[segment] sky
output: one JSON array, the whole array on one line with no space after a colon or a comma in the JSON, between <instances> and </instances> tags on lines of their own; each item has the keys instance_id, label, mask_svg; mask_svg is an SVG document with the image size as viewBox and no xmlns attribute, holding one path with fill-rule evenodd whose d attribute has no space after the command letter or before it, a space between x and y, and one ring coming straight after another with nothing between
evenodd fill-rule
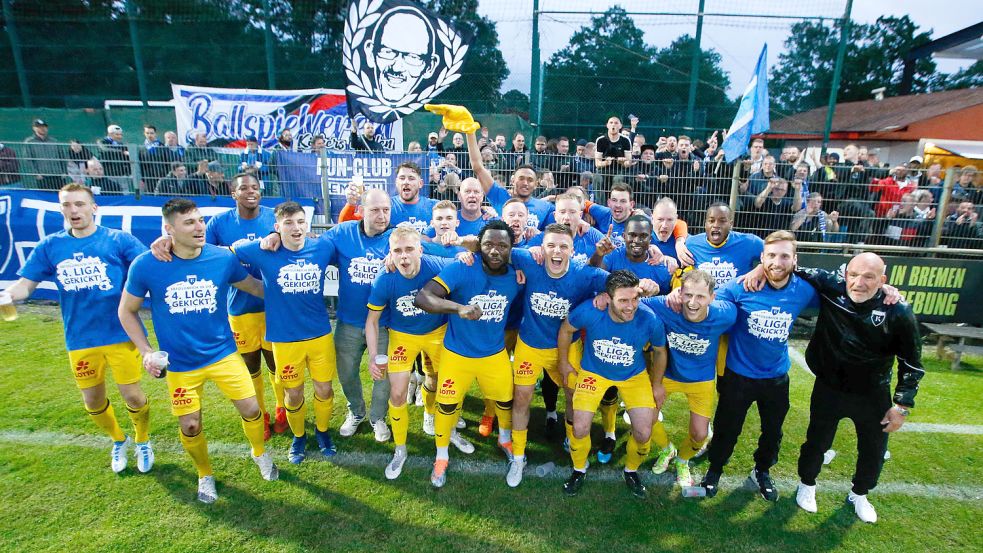
<instances>
[{"instance_id":1,"label":"sky","mask_svg":"<svg viewBox=\"0 0 983 553\"><path fill-rule=\"evenodd\" d=\"M769 49L769 66L774 65L793 24L800 19L765 19L745 17L708 17L704 18L702 45L721 53L723 69L731 75L730 97L738 95L752 72L762 45L767 42ZM589 23L590 14L568 15L542 12L570 11L603 13L609 6L620 5L630 12L697 13L699 0L675 0L671 3L652 0L540 0L540 26L541 60L545 63L553 53L564 48L575 31ZM931 29L934 40L983 20L983 2L976 0L855 0L851 17L855 22L872 23L881 15L901 16L907 14L923 31ZM479 13L497 22L501 50L511 72L502 87L503 92L514 88L529 93L533 0L479 0ZM837 18L843 16L846 0L706 0L705 13L771 14L784 16ZM635 15L635 22L645 33L645 40L650 45L665 47L682 34L695 34L696 16ZM936 59L939 71L952 72L971 65L972 61Z\"/></svg>"}]
</instances>

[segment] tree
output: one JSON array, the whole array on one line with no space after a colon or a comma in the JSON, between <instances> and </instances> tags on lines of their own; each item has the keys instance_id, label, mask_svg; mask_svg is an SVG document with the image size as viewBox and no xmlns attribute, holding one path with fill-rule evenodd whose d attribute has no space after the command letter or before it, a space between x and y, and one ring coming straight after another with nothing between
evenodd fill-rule
<instances>
[{"instance_id":1,"label":"tree","mask_svg":"<svg viewBox=\"0 0 983 553\"><path fill-rule=\"evenodd\" d=\"M503 94L500 112L508 114L514 114L524 118L528 118L530 107L530 99L528 95L516 89L512 89Z\"/></svg>"},{"instance_id":2,"label":"tree","mask_svg":"<svg viewBox=\"0 0 983 553\"><path fill-rule=\"evenodd\" d=\"M950 75L944 75L938 80L937 85L941 88L948 90L970 88L974 88L983 86L983 61L976 61L971 66L956 72Z\"/></svg>"}]
</instances>

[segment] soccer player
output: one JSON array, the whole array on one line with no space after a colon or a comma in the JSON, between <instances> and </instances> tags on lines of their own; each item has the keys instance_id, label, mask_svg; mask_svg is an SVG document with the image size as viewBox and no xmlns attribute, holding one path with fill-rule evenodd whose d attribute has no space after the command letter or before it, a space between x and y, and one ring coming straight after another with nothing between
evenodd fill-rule
<instances>
[{"instance_id":1,"label":"soccer player","mask_svg":"<svg viewBox=\"0 0 983 553\"><path fill-rule=\"evenodd\" d=\"M391 198L391 210L389 223L393 226L403 223L408 223L421 233L425 230L430 219L432 207L438 202L430 198L420 196L420 191L424 184L420 167L414 162L407 161L400 164L397 168L395 183L398 195ZM361 191L356 191L354 186L350 184L345 206L339 214L339 222L344 222L362 219L366 210L366 206L358 207Z\"/></svg>"},{"instance_id":2,"label":"soccer player","mask_svg":"<svg viewBox=\"0 0 983 553\"><path fill-rule=\"evenodd\" d=\"M397 270L393 272L383 272L378 275L372 285L367 305L369 311L366 320L365 331L370 371L374 379L388 378L390 384L389 413L395 448L393 458L384 471L388 479L398 479L407 458L406 443L408 428L407 390L414 360L422 353L426 354L432 363L426 364L429 387L425 387L425 419L429 418L429 426L433 428L436 400L435 383L446 327L446 315L428 313L415 306L414 302L417 292L451 263L450 259L423 255L420 234L410 227L397 227L390 235L390 256ZM377 346L381 320L388 326L388 371L376 364L375 358L379 351ZM458 449L467 454L473 453L475 447L454 430L450 440ZM451 204L450 213L457 213Z\"/></svg>"},{"instance_id":3,"label":"soccer player","mask_svg":"<svg viewBox=\"0 0 983 553\"><path fill-rule=\"evenodd\" d=\"M683 273L679 295L682 301L682 310L679 314L667 306L665 297L647 298L641 300L663 321L667 334L669 360L664 374L654 370L653 390L658 409L662 411L666 398L678 392L686 396L690 410L688 438L678 450L669 440L663 423L657 420L653 428L653 440L661 450L653 469L654 474L663 474L675 456L676 481L681 488L693 485L688 462L699 453L707 440L715 396L716 358L720 337L731 328L737 317L737 308L733 303L715 300L715 280L701 269Z\"/></svg>"},{"instance_id":4,"label":"soccer player","mask_svg":"<svg viewBox=\"0 0 983 553\"><path fill-rule=\"evenodd\" d=\"M755 465L748 482L756 487L763 498L769 501L777 501L779 493L768 471L777 462L782 438L782 427L789 408L789 371L788 339L793 322L805 308L818 305L816 292L808 283L793 274L797 259L794 235L787 231L775 231L766 237L760 258L768 284L759 292L746 292L740 282L732 281L723 287L717 295L719 299L736 303L738 310L737 320L731 332L724 374L719 377L717 387L719 397L714 418L715 433L708 450L709 466L701 484L706 490L707 498L717 494L720 476L733 451L751 405L756 402L761 421L761 433L754 456ZM718 219L721 213L712 207L708 214L708 228L711 218ZM719 283L720 273L714 278Z\"/></svg>"},{"instance_id":5,"label":"soccer player","mask_svg":"<svg viewBox=\"0 0 983 553\"><path fill-rule=\"evenodd\" d=\"M571 259L576 262L587 264L596 249L598 242L604 238L604 234L595 228L589 226L583 234L579 232L583 219L583 207L577 194L559 194L555 199L555 207L554 216L557 223L569 227L573 232L573 250ZM529 247L542 246L546 234L539 234L529 240Z\"/></svg>"},{"instance_id":6,"label":"soccer player","mask_svg":"<svg viewBox=\"0 0 983 553\"><path fill-rule=\"evenodd\" d=\"M226 302L229 285L262 298L262 283L248 274L232 252L206 243L204 220L193 201L174 198L163 205L164 229L173 239L173 262L161 262L147 252L138 256L130 268L117 313L122 326L143 357L143 366L151 376L161 377L160 368L149 354L154 353L138 315L146 294L150 295L151 313L160 349L170 354L166 375L172 412L179 420L181 442L198 471L198 501L212 504L218 497L202 426L201 395L205 381L213 381L234 404L242 419L242 426L251 447L252 456L265 480L277 480L279 472L264 444L263 419L248 371L237 349L228 323Z\"/></svg>"},{"instance_id":7,"label":"soccer player","mask_svg":"<svg viewBox=\"0 0 983 553\"><path fill-rule=\"evenodd\" d=\"M307 407L305 400L305 370L309 371L314 388L315 436L319 450L326 457L336 455L336 448L328 431L334 403L332 381L337 373L335 346L329 317L324 304L322 285L327 267L334 254L334 244L328 240L308 240L309 227L303 207L289 200L275 207L275 228L281 239L281 247L275 251L263 251L258 240L232 247L241 262L259 272L263 282L266 307L265 339L272 344L273 354L280 369L279 377L285 392L286 417L294 437L287 457L292 464L300 464L305 460L307 436L305 426Z\"/></svg>"},{"instance_id":8,"label":"soccer player","mask_svg":"<svg viewBox=\"0 0 983 553\"><path fill-rule=\"evenodd\" d=\"M876 523L877 513L867 498L868 492L876 486L882 467L889 435L902 427L914 402L924 370L921 364L921 345L917 322L909 305L892 301L882 290L886 283L885 263L874 253L863 253L853 258L847 266L845 280L830 271L796 272L816 287L821 297L821 307L815 333L806 351L806 360L816 379L811 399L809 424L798 462L798 473L801 479L796 496L797 504L806 511L816 512L816 479L823 465L823 454L832 445L840 419L848 418L853 421L857 435L858 456L852 486L847 498L861 521ZM898 379L892 399L890 388L892 368L897 358Z\"/></svg>"},{"instance_id":9,"label":"soccer player","mask_svg":"<svg viewBox=\"0 0 983 553\"><path fill-rule=\"evenodd\" d=\"M567 401L565 413L568 438L572 435L573 413L572 405L573 383L562 380L558 368L557 336L561 324L569 314L571 306L576 306L604 290L608 272L573 261L571 257L575 250L573 232L569 226L554 223L547 226L542 239L543 264L537 263L529 252L514 248L511 257L513 267L525 274L526 282L521 304L522 315L513 362L514 401L512 419L513 458L506 479L509 487L517 487L521 482L526 461L525 452L527 440L530 405L536 381L545 373L559 387L564 388ZM583 345L577 338L568 349L571 364L579 364Z\"/></svg>"},{"instance_id":10,"label":"soccer player","mask_svg":"<svg viewBox=\"0 0 983 553\"><path fill-rule=\"evenodd\" d=\"M266 409L264 388L261 363L265 360L276 403L273 431L282 434L288 427L282 386L276 375L276 368L271 344L264 338L266 329L263 300L232 287L228 299L229 321L237 347L250 373L260 407L264 414L264 439L270 438L269 415ZM273 230L276 221L272 208L260 205L262 190L255 173L239 173L232 178L232 195L237 207L211 218L206 225L206 242L217 246L232 247L263 237ZM151 250L156 258L162 261L171 261L172 239L168 236L157 238L151 246ZM255 278L262 278L255 268L247 267L247 271Z\"/></svg>"},{"instance_id":11,"label":"soccer player","mask_svg":"<svg viewBox=\"0 0 983 553\"><path fill-rule=\"evenodd\" d=\"M626 461L623 477L631 493L637 497L645 497L646 489L636 471L648 452L656 405L646 357L651 356L650 370L653 374L666 370L666 339L663 324L650 309L640 304L640 281L634 274L626 270L611 272L607 278L605 289L611 300L605 310L598 309L589 301L577 306L563 323L558 334L558 364L564 383L573 375L576 383L573 401L573 438L570 443L570 453L573 464L572 474L563 486L567 495L577 495L586 479L587 459L590 449L590 428L593 417L606 390L613 386L620 390L631 419L632 433L628 440ZM581 368L576 369L567 361L574 334L581 329L585 333Z\"/></svg>"},{"instance_id":12,"label":"soccer player","mask_svg":"<svg viewBox=\"0 0 983 553\"><path fill-rule=\"evenodd\" d=\"M734 217L730 207L726 204L718 202L709 206L706 213L705 232L688 238L686 244L695 261L694 268L708 272L714 277L718 289L734 279L747 273L761 256L763 249L762 240L757 236L732 230Z\"/></svg>"},{"instance_id":13,"label":"soccer player","mask_svg":"<svg viewBox=\"0 0 983 553\"><path fill-rule=\"evenodd\" d=\"M112 438L111 469L118 474L128 466L127 454L134 441L124 433L117 421L113 407L107 397L105 379L107 366L111 369L135 432L137 468L142 473L148 472L154 464L154 455L149 439L149 402L139 384L142 372L140 354L115 317L128 267L147 248L132 235L97 225L93 220L98 208L89 187L73 183L63 186L58 193L62 214L69 229L46 236L33 250L19 273L20 279L0 295L7 295L14 301L26 300L43 280L53 279L58 291L70 364L86 410L93 421Z\"/></svg>"},{"instance_id":14,"label":"soccer player","mask_svg":"<svg viewBox=\"0 0 983 553\"><path fill-rule=\"evenodd\" d=\"M459 408L466 392L476 378L484 396L496 402L496 412L499 422L499 444L511 462L512 456L511 425L512 393L512 367L504 347L506 319L510 307L520 293L514 270L508 263L515 238L511 227L501 221L491 221L478 233L481 263L469 266L459 260L453 263L425 285L416 297L415 305L428 313L449 315L448 326L440 356L438 401L435 425L437 450L431 482L436 488L445 485L449 460L448 449L452 430L459 415Z\"/></svg>"}]
</instances>

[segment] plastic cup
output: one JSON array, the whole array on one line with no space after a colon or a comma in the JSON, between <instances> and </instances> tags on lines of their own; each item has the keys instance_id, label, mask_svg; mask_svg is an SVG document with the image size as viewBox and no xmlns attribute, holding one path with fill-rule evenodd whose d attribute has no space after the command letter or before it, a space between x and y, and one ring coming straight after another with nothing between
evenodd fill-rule
<instances>
[{"instance_id":1,"label":"plastic cup","mask_svg":"<svg viewBox=\"0 0 983 553\"><path fill-rule=\"evenodd\" d=\"M374 364L382 370L384 375L388 369L388 359L389 361L388 355L383 354L379 354L374 357Z\"/></svg>"},{"instance_id":2,"label":"plastic cup","mask_svg":"<svg viewBox=\"0 0 983 553\"><path fill-rule=\"evenodd\" d=\"M159 373L157 378L164 378L166 374L169 363L169 354L165 351L155 351L148 356L153 366L159 369Z\"/></svg>"},{"instance_id":3,"label":"plastic cup","mask_svg":"<svg viewBox=\"0 0 983 553\"><path fill-rule=\"evenodd\" d=\"M545 477L552 473L555 467L555 463L551 462L548 462L543 464L536 467L535 472L536 475L541 478Z\"/></svg>"},{"instance_id":4,"label":"plastic cup","mask_svg":"<svg viewBox=\"0 0 983 553\"><path fill-rule=\"evenodd\" d=\"M689 498L706 497L706 489L701 486L687 486L682 488L681 493L683 497Z\"/></svg>"},{"instance_id":5,"label":"plastic cup","mask_svg":"<svg viewBox=\"0 0 983 553\"><path fill-rule=\"evenodd\" d=\"M0 293L0 316L4 321L11 322L18 318L17 310L10 295L6 293Z\"/></svg>"}]
</instances>

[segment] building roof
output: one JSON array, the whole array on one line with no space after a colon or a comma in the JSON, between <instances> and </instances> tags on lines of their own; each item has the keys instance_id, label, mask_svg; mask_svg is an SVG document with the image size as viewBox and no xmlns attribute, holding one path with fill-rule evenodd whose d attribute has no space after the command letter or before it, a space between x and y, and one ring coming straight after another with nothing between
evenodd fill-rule
<instances>
[{"instance_id":1,"label":"building roof","mask_svg":"<svg viewBox=\"0 0 983 553\"><path fill-rule=\"evenodd\" d=\"M871 100L841 103L836 105L831 133L872 133L889 132L903 128L915 123L975 106L983 104L983 87L921 94L891 97L880 100ZM806 135L821 134L824 128L827 108L821 107L779 119L774 122L767 134L801 134Z\"/></svg>"}]
</instances>

